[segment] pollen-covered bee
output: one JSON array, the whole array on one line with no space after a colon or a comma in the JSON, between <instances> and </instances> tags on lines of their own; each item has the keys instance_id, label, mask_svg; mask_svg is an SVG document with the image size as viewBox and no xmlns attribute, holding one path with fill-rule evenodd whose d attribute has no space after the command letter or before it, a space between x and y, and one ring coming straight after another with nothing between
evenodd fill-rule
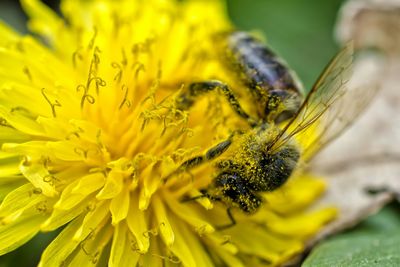
<instances>
[{"instance_id":1,"label":"pollen-covered bee","mask_svg":"<svg viewBox=\"0 0 400 267\"><path fill-rule=\"evenodd\" d=\"M214 80L191 83L180 95L177 100L177 106L181 109L189 109L198 98L206 93L217 92L223 96L236 114L248 122L250 130L235 132L226 140L209 149L205 154L194 157L183 162L177 172L189 170L205 162L216 159L223 154L236 142L235 151L215 162L216 173L211 184L201 191L202 195L190 199L205 197L225 203L231 223L225 227L236 224L230 208L236 207L246 213L255 213L263 201L259 193L275 190L284 184L290 177L301 161L306 161L350 124L365 105L349 108L346 103L347 99L355 97L347 93L346 85L350 77L352 66L353 49L351 43L343 48L328 65L304 99L302 88L295 75L286 64L259 40L245 32L232 32L223 35L223 63L240 81L246 87L257 110L256 115L251 115L243 109L241 103L229 84ZM301 146L295 141L299 133L304 133L313 127L313 134L308 136L305 143ZM371 94L365 94L362 104L367 103Z\"/></svg>"}]
</instances>

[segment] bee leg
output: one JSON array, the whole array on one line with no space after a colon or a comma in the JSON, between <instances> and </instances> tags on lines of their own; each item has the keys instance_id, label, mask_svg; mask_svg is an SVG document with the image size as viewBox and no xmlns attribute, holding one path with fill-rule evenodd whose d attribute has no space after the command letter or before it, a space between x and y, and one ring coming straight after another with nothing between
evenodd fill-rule
<instances>
[{"instance_id":1,"label":"bee leg","mask_svg":"<svg viewBox=\"0 0 400 267\"><path fill-rule=\"evenodd\" d=\"M230 138L226 140L225 140L213 147L208 150L205 155L206 160L211 160L217 157L227 150L231 144L232 142Z\"/></svg>"},{"instance_id":2,"label":"bee leg","mask_svg":"<svg viewBox=\"0 0 400 267\"><path fill-rule=\"evenodd\" d=\"M232 208L228 207L226 211L227 211L227 214L231 222L228 224L215 227L219 230L224 230L234 226L235 224L236 226L236 221L234 217L233 216L232 212Z\"/></svg>"},{"instance_id":3,"label":"bee leg","mask_svg":"<svg viewBox=\"0 0 400 267\"><path fill-rule=\"evenodd\" d=\"M185 171L193 168L205 162L213 159L220 155L228 149L232 142L230 138L226 140L221 142L216 145L208 150L207 151L205 155L197 156L187 160L181 164L181 165L178 170Z\"/></svg>"},{"instance_id":4,"label":"bee leg","mask_svg":"<svg viewBox=\"0 0 400 267\"><path fill-rule=\"evenodd\" d=\"M206 192L208 191L204 189L201 190L200 191L201 195L194 196L192 197L184 196L181 200L182 203L188 202L203 198L208 198L213 201L219 201L222 199L216 196L212 196Z\"/></svg>"},{"instance_id":5,"label":"bee leg","mask_svg":"<svg viewBox=\"0 0 400 267\"><path fill-rule=\"evenodd\" d=\"M196 156L187 160L182 163L178 169L163 179L164 183L168 182L167 181L171 176L181 172L187 171L195 167L200 165L205 162L213 159L220 155L228 149L232 142L230 136L230 138L219 143L213 147L208 150L205 154L206 155Z\"/></svg>"},{"instance_id":6,"label":"bee leg","mask_svg":"<svg viewBox=\"0 0 400 267\"><path fill-rule=\"evenodd\" d=\"M219 81L215 80L210 81L196 82L189 85L188 90L182 93L178 99L177 104L178 108L183 109L189 109L194 103L196 98L204 94L212 91L219 90L227 100L233 110L237 114L241 117L248 121L248 122L252 128L258 125L257 121L249 116L243 109L240 105L234 93L228 85Z\"/></svg>"},{"instance_id":7,"label":"bee leg","mask_svg":"<svg viewBox=\"0 0 400 267\"><path fill-rule=\"evenodd\" d=\"M201 195L200 195L192 197L187 197L187 196L182 198L180 202L183 203L192 201L203 198L208 197L207 195L203 194Z\"/></svg>"}]
</instances>

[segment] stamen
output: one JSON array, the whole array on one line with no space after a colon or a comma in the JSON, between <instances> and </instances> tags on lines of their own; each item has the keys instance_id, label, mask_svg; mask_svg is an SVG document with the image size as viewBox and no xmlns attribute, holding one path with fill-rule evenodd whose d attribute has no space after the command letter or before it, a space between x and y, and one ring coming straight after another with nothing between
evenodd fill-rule
<instances>
[{"instance_id":1,"label":"stamen","mask_svg":"<svg viewBox=\"0 0 400 267\"><path fill-rule=\"evenodd\" d=\"M67 135L65 138L67 140L71 140L74 135L77 139L80 139L80 137L79 133L75 132L72 132L68 134Z\"/></svg>"},{"instance_id":2,"label":"stamen","mask_svg":"<svg viewBox=\"0 0 400 267\"><path fill-rule=\"evenodd\" d=\"M131 100L130 102L127 98L129 92L129 88L126 86L124 85L123 84L121 89L124 90L125 88L125 94L123 99L119 107L120 111L124 104L125 104L127 108L130 108L131 106Z\"/></svg>"},{"instance_id":3,"label":"stamen","mask_svg":"<svg viewBox=\"0 0 400 267\"><path fill-rule=\"evenodd\" d=\"M113 11L111 16L113 24L113 29L114 37L117 38L120 27L121 29L122 21L122 17L121 19L117 12Z\"/></svg>"},{"instance_id":4,"label":"stamen","mask_svg":"<svg viewBox=\"0 0 400 267\"><path fill-rule=\"evenodd\" d=\"M100 151L105 150L106 150L106 146L103 143L101 139L102 132L101 129L98 129L97 133L96 134L96 141L98 148L99 146Z\"/></svg>"},{"instance_id":5,"label":"stamen","mask_svg":"<svg viewBox=\"0 0 400 267\"><path fill-rule=\"evenodd\" d=\"M100 251L95 251L97 252L93 255L91 260L92 264L97 264L97 263L99 259Z\"/></svg>"},{"instance_id":6,"label":"stamen","mask_svg":"<svg viewBox=\"0 0 400 267\"><path fill-rule=\"evenodd\" d=\"M93 70L93 74L96 74L98 69L98 66L100 62L100 58L99 55L101 52L100 48L97 45L94 49L93 53L93 57L91 62L91 66L90 70Z\"/></svg>"},{"instance_id":7,"label":"stamen","mask_svg":"<svg viewBox=\"0 0 400 267\"><path fill-rule=\"evenodd\" d=\"M16 107L11 108L10 113L20 112L23 116L33 119L35 119L38 117L35 115L30 111L27 108L18 106ZM1 126L1 121L0 124Z\"/></svg>"},{"instance_id":8,"label":"stamen","mask_svg":"<svg viewBox=\"0 0 400 267\"><path fill-rule=\"evenodd\" d=\"M49 169L49 164L51 163L51 159L47 156L42 156L40 160L41 163L43 164L44 168Z\"/></svg>"},{"instance_id":9,"label":"stamen","mask_svg":"<svg viewBox=\"0 0 400 267\"><path fill-rule=\"evenodd\" d=\"M0 126L3 126L8 127L12 125L8 124L7 120L5 118L1 117L0 118Z\"/></svg>"},{"instance_id":10,"label":"stamen","mask_svg":"<svg viewBox=\"0 0 400 267\"><path fill-rule=\"evenodd\" d=\"M135 71L135 75L134 76L136 82L138 79L139 74L141 71L144 72L146 71L145 68L144 64L139 62L135 62L132 66L131 68L132 70L136 69Z\"/></svg>"},{"instance_id":11,"label":"stamen","mask_svg":"<svg viewBox=\"0 0 400 267\"><path fill-rule=\"evenodd\" d=\"M90 51L93 47L95 42L96 36L97 38L98 31L96 27L93 28L94 32L93 36L89 43L88 48Z\"/></svg>"},{"instance_id":12,"label":"stamen","mask_svg":"<svg viewBox=\"0 0 400 267\"><path fill-rule=\"evenodd\" d=\"M82 50L82 47L79 48L72 54L72 58L73 66L76 70L77 65L77 61L79 60L82 61L83 59L83 57L80 51Z\"/></svg>"},{"instance_id":13,"label":"stamen","mask_svg":"<svg viewBox=\"0 0 400 267\"><path fill-rule=\"evenodd\" d=\"M149 54L151 50L151 46L155 43L155 37L148 37L150 38L146 38L144 42L139 42L134 44L131 49L131 52L133 56L134 62L136 62L138 58L140 53L147 54Z\"/></svg>"},{"instance_id":14,"label":"stamen","mask_svg":"<svg viewBox=\"0 0 400 267\"><path fill-rule=\"evenodd\" d=\"M106 82L102 79L99 77L95 77L91 78L88 82L88 88L89 88L92 82L95 81L96 93L98 96L99 94L99 90L100 86L102 87L106 86Z\"/></svg>"},{"instance_id":15,"label":"stamen","mask_svg":"<svg viewBox=\"0 0 400 267\"><path fill-rule=\"evenodd\" d=\"M131 239L131 237L129 237L130 245L130 249L135 252L140 253L140 249L139 248L136 240Z\"/></svg>"},{"instance_id":16,"label":"stamen","mask_svg":"<svg viewBox=\"0 0 400 267\"><path fill-rule=\"evenodd\" d=\"M84 132L84 130L80 127L76 127L77 130L70 132L66 137L67 140L70 140L72 136L76 136L78 140L79 138L80 140L80 134L83 134Z\"/></svg>"},{"instance_id":17,"label":"stamen","mask_svg":"<svg viewBox=\"0 0 400 267\"><path fill-rule=\"evenodd\" d=\"M118 70L115 76L114 77L114 81L117 81L117 83L120 83L122 78L122 74L123 72L122 67L119 63L115 62L112 62L111 65L113 68Z\"/></svg>"},{"instance_id":18,"label":"stamen","mask_svg":"<svg viewBox=\"0 0 400 267\"><path fill-rule=\"evenodd\" d=\"M47 183L51 186L54 186L56 181L57 182L61 181L52 174L49 174L43 177L43 182Z\"/></svg>"},{"instance_id":19,"label":"stamen","mask_svg":"<svg viewBox=\"0 0 400 267\"><path fill-rule=\"evenodd\" d=\"M196 228L195 231L198 233L200 237L204 236L204 234L208 233L207 229L208 227L207 225L203 225L201 226Z\"/></svg>"},{"instance_id":20,"label":"stamen","mask_svg":"<svg viewBox=\"0 0 400 267\"><path fill-rule=\"evenodd\" d=\"M95 229L93 229L91 228L89 233L85 239L80 242L80 247L84 253L88 256L90 256L90 253L85 249L85 245L87 241L92 240L95 235Z\"/></svg>"},{"instance_id":21,"label":"stamen","mask_svg":"<svg viewBox=\"0 0 400 267\"><path fill-rule=\"evenodd\" d=\"M148 230L144 232L143 231L143 236L146 238L150 238L150 235L157 236L158 234L157 228L153 228Z\"/></svg>"},{"instance_id":22,"label":"stamen","mask_svg":"<svg viewBox=\"0 0 400 267\"><path fill-rule=\"evenodd\" d=\"M40 188L34 188L32 191L33 194L42 194L42 189Z\"/></svg>"},{"instance_id":23,"label":"stamen","mask_svg":"<svg viewBox=\"0 0 400 267\"><path fill-rule=\"evenodd\" d=\"M23 166L30 166L32 163L31 158L28 156L24 156L21 163Z\"/></svg>"},{"instance_id":24,"label":"stamen","mask_svg":"<svg viewBox=\"0 0 400 267\"><path fill-rule=\"evenodd\" d=\"M43 201L37 204L36 205L35 207L38 212L44 214L46 214L48 210L47 203L47 201Z\"/></svg>"},{"instance_id":25,"label":"stamen","mask_svg":"<svg viewBox=\"0 0 400 267\"><path fill-rule=\"evenodd\" d=\"M154 107L153 109L155 110L156 109L156 105L155 96L156 92L159 87L161 74L161 71L159 71L157 76L156 79L154 79L150 87L148 95L142 100L141 105L144 105L149 99L150 101L150 102Z\"/></svg>"},{"instance_id":26,"label":"stamen","mask_svg":"<svg viewBox=\"0 0 400 267\"><path fill-rule=\"evenodd\" d=\"M178 264L181 263L181 260L176 256L171 253L171 255L165 256L160 255L153 253L152 252L152 256L158 257L159 258L170 262L174 264Z\"/></svg>"},{"instance_id":27,"label":"stamen","mask_svg":"<svg viewBox=\"0 0 400 267\"><path fill-rule=\"evenodd\" d=\"M232 244L232 239L231 235L225 235L223 236L224 240L221 244L221 245Z\"/></svg>"},{"instance_id":28,"label":"stamen","mask_svg":"<svg viewBox=\"0 0 400 267\"><path fill-rule=\"evenodd\" d=\"M122 58L121 62L124 67L126 67L128 63L128 61L125 50L126 49L122 48Z\"/></svg>"},{"instance_id":29,"label":"stamen","mask_svg":"<svg viewBox=\"0 0 400 267\"><path fill-rule=\"evenodd\" d=\"M88 212L92 212L95 211L96 208L98 203L97 202L93 200L94 201L91 201L87 204L86 209Z\"/></svg>"},{"instance_id":30,"label":"stamen","mask_svg":"<svg viewBox=\"0 0 400 267\"><path fill-rule=\"evenodd\" d=\"M23 72L28 78L31 83L33 81L32 76L30 72L28 67L26 66L23 67Z\"/></svg>"},{"instance_id":31,"label":"stamen","mask_svg":"<svg viewBox=\"0 0 400 267\"><path fill-rule=\"evenodd\" d=\"M90 104L94 104L95 102L95 98L91 95L87 94L88 91L86 86L85 86L81 84L77 86L76 90L77 92L81 91L82 88L84 92L84 93L81 99L81 108L82 110L85 102L85 100Z\"/></svg>"},{"instance_id":32,"label":"stamen","mask_svg":"<svg viewBox=\"0 0 400 267\"><path fill-rule=\"evenodd\" d=\"M35 194L35 195L39 195L42 194L42 189L40 188L35 188L33 189L28 193L29 197L30 197Z\"/></svg>"},{"instance_id":33,"label":"stamen","mask_svg":"<svg viewBox=\"0 0 400 267\"><path fill-rule=\"evenodd\" d=\"M23 40L18 40L16 43L16 48L19 52L24 53L25 53L25 48L23 42Z\"/></svg>"},{"instance_id":34,"label":"stamen","mask_svg":"<svg viewBox=\"0 0 400 267\"><path fill-rule=\"evenodd\" d=\"M41 92L43 96L51 107L53 117L54 117L55 119L56 115L55 107L62 107L62 106L57 99L56 101L55 99L55 103L52 103L50 99L49 99L45 93L45 88L42 88Z\"/></svg>"},{"instance_id":35,"label":"stamen","mask_svg":"<svg viewBox=\"0 0 400 267\"><path fill-rule=\"evenodd\" d=\"M74 151L77 155L82 156L86 159L87 159L88 153L89 150L87 149L79 148L81 147L76 147L74 150Z\"/></svg>"},{"instance_id":36,"label":"stamen","mask_svg":"<svg viewBox=\"0 0 400 267\"><path fill-rule=\"evenodd\" d=\"M101 53L101 50L96 46L94 50L93 55L89 69L89 73L86 85L80 84L77 86L76 91L78 92L82 90L83 91L83 95L81 99L81 108L82 110L85 102L86 101L90 103L88 104L94 104L95 102L95 98L91 95L88 93L90 89L90 87L93 81L95 81L95 84L96 94L99 95L99 91L100 87L102 87L106 86L106 82L101 78L97 76L98 66L100 62L99 54Z\"/></svg>"}]
</instances>

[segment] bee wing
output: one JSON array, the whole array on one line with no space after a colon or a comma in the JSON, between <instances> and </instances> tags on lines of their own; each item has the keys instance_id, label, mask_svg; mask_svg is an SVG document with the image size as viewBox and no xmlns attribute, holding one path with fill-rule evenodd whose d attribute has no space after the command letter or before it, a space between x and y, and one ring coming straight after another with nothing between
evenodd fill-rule
<instances>
[{"instance_id":1,"label":"bee wing","mask_svg":"<svg viewBox=\"0 0 400 267\"><path fill-rule=\"evenodd\" d=\"M350 126L372 100L379 86L374 82L362 85L353 85L350 81L353 71L353 44L349 43L333 58L314 85L296 114L284 127L270 145L270 149L274 150L295 137L302 147L302 156L304 160L308 160L314 156L318 151L342 133L346 128Z\"/></svg>"}]
</instances>

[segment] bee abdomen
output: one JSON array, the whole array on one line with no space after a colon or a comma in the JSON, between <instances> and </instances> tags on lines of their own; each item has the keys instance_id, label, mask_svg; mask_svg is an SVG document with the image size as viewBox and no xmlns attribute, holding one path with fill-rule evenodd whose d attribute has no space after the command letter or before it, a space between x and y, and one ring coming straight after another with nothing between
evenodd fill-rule
<instances>
[{"instance_id":1,"label":"bee abdomen","mask_svg":"<svg viewBox=\"0 0 400 267\"><path fill-rule=\"evenodd\" d=\"M279 58L268 48L258 40L247 33L243 32L232 32L228 38L228 49L229 53L228 60L235 68L239 68L244 75L242 75L245 83L251 88L261 88L268 91L279 89L289 90L297 93L301 98L302 94L302 87L301 85L295 76L283 62L280 58Z\"/></svg>"}]
</instances>

